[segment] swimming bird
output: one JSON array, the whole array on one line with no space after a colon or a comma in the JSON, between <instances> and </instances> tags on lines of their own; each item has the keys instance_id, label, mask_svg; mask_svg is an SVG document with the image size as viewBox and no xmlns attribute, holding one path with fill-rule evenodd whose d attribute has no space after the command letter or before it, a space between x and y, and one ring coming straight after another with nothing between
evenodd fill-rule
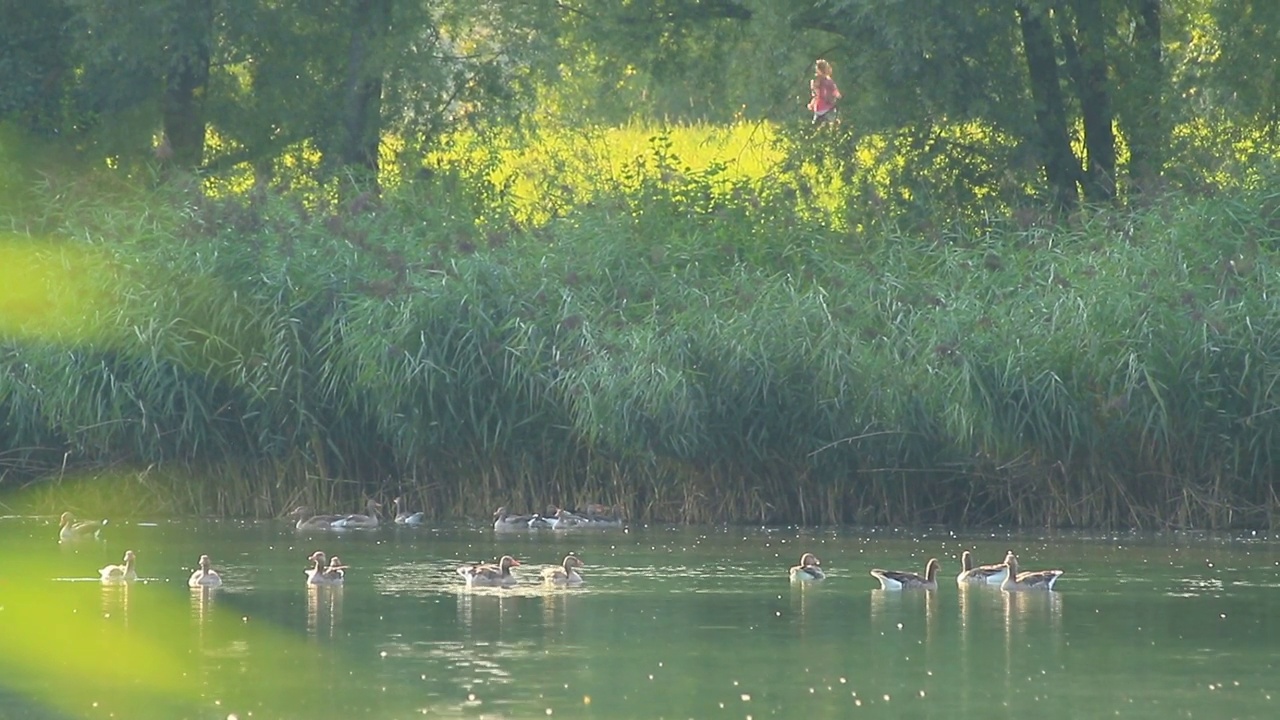
<instances>
[{"instance_id":1,"label":"swimming bird","mask_svg":"<svg viewBox=\"0 0 1280 720\"><path fill-rule=\"evenodd\" d=\"M402 500L399 496L393 499L393 503L395 510L394 523L404 525L419 525L423 523L424 515L422 511L410 513L402 509Z\"/></svg>"},{"instance_id":2,"label":"swimming bird","mask_svg":"<svg viewBox=\"0 0 1280 720\"><path fill-rule=\"evenodd\" d=\"M557 530L562 530L584 526L589 523L586 519L569 511L562 508L549 508L550 517L549 522L551 528Z\"/></svg>"},{"instance_id":3,"label":"swimming bird","mask_svg":"<svg viewBox=\"0 0 1280 720\"><path fill-rule=\"evenodd\" d=\"M983 584L1000 585L1008 575L1008 566L1004 563L993 565L985 565L975 566L972 555L968 549L962 552L962 571L957 577L958 584Z\"/></svg>"},{"instance_id":4,"label":"swimming bird","mask_svg":"<svg viewBox=\"0 0 1280 720\"><path fill-rule=\"evenodd\" d=\"M588 525L602 527L619 527L623 525L623 509L621 505L616 505L609 507L594 503L590 503L580 509L578 514L585 518Z\"/></svg>"},{"instance_id":5,"label":"swimming bird","mask_svg":"<svg viewBox=\"0 0 1280 720\"><path fill-rule=\"evenodd\" d=\"M136 556L133 550L128 550L124 553L123 564L117 565L108 565L100 569L100 578L102 582L114 584L131 582L137 579L136 568Z\"/></svg>"},{"instance_id":6,"label":"swimming bird","mask_svg":"<svg viewBox=\"0 0 1280 720\"><path fill-rule=\"evenodd\" d=\"M872 569L869 573L881 582L881 589L886 590L919 589L937 590L936 576L940 568L938 560L930 557L923 576L915 573L902 571L890 571L879 569Z\"/></svg>"},{"instance_id":7,"label":"swimming bird","mask_svg":"<svg viewBox=\"0 0 1280 720\"><path fill-rule=\"evenodd\" d=\"M1017 558L1013 552L1009 551L1006 555L1005 562L1008 568L1008 574L1001 584L1001 589L1008 591L1044 590L1052 590L1055 582L1065 572L1058 569L1051 570L1019 572Z\"/></svg>"},{"instance_id":8,"label":"swimming bird","mask_svg":"<svg viewBox=\"0 0 1280 720\"><path fill-rule=\"evenodd\" d=\"M543 580L552 584L574 586L582 584L584 579L575 569L584 566L583 561L576 555L570 554L565 556L561 565L544 568L541 572Z\"/></svg>"},{"instance_id":9,"label":"swimming bird","mask_svg":"<svg viewBox=\"0 0 1280 720\"><path fill-rule=\"evenodd\" d=\"M477 564L465 565L457 568L457 572L466 580L468 586L497 587L508 587L517 584L518 578L511 573L511 568L520 566L520 562L511 556L507 555L502 557L497 565L489 564Z\"/></svg>"},{"instance_id":10,"label":"swimming bird","mask_svg":"<svg viewBox=\"0 0 1280 720\"><path fill-rule=\"evenodd\" d=\"M327 555L322 551L315 551L307 559L314 564L306 572L307 581L308 585L323 586L329 586L342 584L345 575L341 571L343 567L338 567L339 573L330 573L331 566L326 566Z\"/></svg>"},{"instance_id":11,"label":"swimming bird","mask_svg":"<svg viewBox=\"0 0 1280 720\"><path fill-rule=\"evenodd\" d=\"M340 585L344 583L345 577L345 570L349 567L344 565L338 556L333 556L324 571L323 575L330 585Z\"/></svg>"},{"instance_id":12,"label":"swimming bird","mask_svg":"<svg viewBox=\"0 0 1280 720\"><path fill-rule=\"evenodd\" d=\"M60 542L68 542L90 538L99 539L102 528L108 524L108 519L93 521L77 521L71 512L62 512L60 519L60 525L59 538Z\"/></svg>"},{"instance_id":13,"label":"swimming bird","mask_svg":"<svg viewBox=\"0 0 1280 720\"><path fill-rule=\"evenodd\" d=\"M289 518L298 518L294 528L298 530L328 530L333 529L332 523L347 516L332 514L314 514L307 506L299 506L289 513Z\"/></svg>"},{"instance_id":14,"label":"swimming bird","mask_svg":"<svg viewBox=\"0 0 1280 720\"><path fill-rule=\"evenodd\" d=\"M376 528L379 523L378 511L383 506L375 500L369 499L366 504L367 514L350 514L331 522L331 527L335 529L369 529Z\"/></svg>"},{"instance_id":15,"label":"swimming bird","mask_svg":"<svg viewBox=\"0 0 1280 720\"><path fill-rule=\"evenodd\" d=\"M199 568L189 577L188 586L192 588L213 588L221 585L222 581L218 573L211 568L211 562L208 555L201 555L198 562Z\"/></svg>"},{"instance_id":16,"label":"swimming bird","mask_svg":"<svg viewBox=\"0 0 1280 720\"><path fill-rule=\"evenodd\" d=\"M790 568L790 578L794 581L816 581L825 579L825 574L820 566L820 562L814 554L806 552L801 556L799 564Z\"/></svg>"},{"instance_id":17,"label":"swimming bird","mask_svg":"<svg viewBox=\"0 0 1280 720\"><path fill-rule=\"evenodd\" d=\"M494 513L494 530L499 531L522 530L528 529L530 521L537 516L531 515L511 515L505 505L497 509Z\"/></svg>"}]
</instances>

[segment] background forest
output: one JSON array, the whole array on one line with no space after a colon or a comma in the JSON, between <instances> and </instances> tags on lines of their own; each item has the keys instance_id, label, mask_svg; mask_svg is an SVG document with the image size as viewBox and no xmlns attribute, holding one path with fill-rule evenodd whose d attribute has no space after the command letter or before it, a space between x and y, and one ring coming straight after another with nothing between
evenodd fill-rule
<instances>
[{"instance_id":1,"label":"background forest","mask_svg":"<svg viewBox=\"0 0 1280 720\"><path fill-rule=\"evenodd\" d=\"M146 3L0 1L0 348L0 489L27 487L26 501L188 512L272 515L300 503L358 508L361 495L402 494L437 516L484 515L498 505L621 503L635 520L1223 527L1274 523L1280 338L1271 290L1277 282L1280 5L1269 0L437 0L156 0ZM843 95L839 123L813 129L804 108L815 58L832 60Z\"/></svg>"}]
</instances>

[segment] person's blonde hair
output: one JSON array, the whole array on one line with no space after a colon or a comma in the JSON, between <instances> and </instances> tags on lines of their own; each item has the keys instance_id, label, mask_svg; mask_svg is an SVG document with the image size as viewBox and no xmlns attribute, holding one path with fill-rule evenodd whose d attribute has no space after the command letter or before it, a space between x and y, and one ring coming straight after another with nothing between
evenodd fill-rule
<instances>
[{"instance_id":1,"label":"person's blonde hair","mask_svg":"<svg viewBox=\"0 0 1280 720\"><path fill-rule=\"evenodd\" d=\"M832 68L829 62L824 59L818 59L815 64L815 69L824 76L831 76Z\"/></svg>"}]
</instances>

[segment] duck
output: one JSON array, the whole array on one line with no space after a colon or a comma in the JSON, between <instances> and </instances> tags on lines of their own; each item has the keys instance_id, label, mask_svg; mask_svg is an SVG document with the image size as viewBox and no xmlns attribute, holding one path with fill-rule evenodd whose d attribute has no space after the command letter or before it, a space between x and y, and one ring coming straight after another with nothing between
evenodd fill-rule
<instances>
[{"instance_id":1,"label":"duck","mask_svg":"<svg viewBox=\"0 0 1280 720\"><path fill-rule=\"evenodd\" d=\"M99 569L101 582L114 584L131 582L137 579L136 568L136 556L133 550L128 550L124 553L122 565L108 565Z\"/></svg>"},{"instance_id":2,"label":"duck","mask_svg":"<svg viewBox=\"0 0 1280 720\"><path fill-rule=\"evenodd\" d=\"M289 513L289 518L298 518L294 528L298 530L328 530L333 529L333 522L347 516L330 514L318 515L312 513L311 509L305 506L299 506Z\"/></svg>"},{"instance_id":3,"label":"duck","mask_svg":"<svg viewBox=\"0 0 1280 720\"><path fill-rule=\"evenodd\" d=\"M424 520L424 513L421 511L410 513L402 509L402 500L399 496L393 499L393 503L395 510L394 523L401 525L421 525Z\"/></svg>"},{"instance_id":4,"label":"duck","mask_svg":"<svg viewBox=\"0 0 1280 720\"><path fill-rule=\"evenodd\" d=\"M524 530L529 528L530 521L537 516L531 515L511 515L505 505L497 509L494 513L494 530L499 531Z\"/></svg>"},{"instance_id":5,"label":"duck","mask_svg":"<svg viewBox=\"0 0 1280 720\"><path fill-rule=\"evenodd\" d=\"M378 511L383 506L375 500L369 499L366 505L367 514L352 514L344 516L330 523L331 527L337 529L369 529L376 528L379 523Z\"/></svg>"},{"instance_id":6,"label":"duck","mask_svg":"<svg viewBox=\"0 0 1280 720\"><path fill-rule=\"evenodd\" d=\"M62 512L60 520L59 542L68 542L89 538L100 539L100 531L109 523L107 519L92 521L77 521L71 512Z\"/></svg>"},{"instance_id":7,"label":"duck","mask_svg":"<svg viewBox=\"0 0 1280 720\"><path fill-rule=\"evenodd\" d=\"M1007 591L1018 591L1039 590L1052 591L1055 581L1065 572L1059 569L1036 571L1019 572L1017 559L1013 551L1008 551L1004 563L1007 567L1008 574L1001 583L1001 589Z\"/></svg>"},{"instance_id":8,"label":"duck","mask_svg":"<svg viewBox=\"0 0 1280 720\"><path fill-rule=\"evenodd\" d=\"M972 554L969 550L964 550L961 558L962 566L962 571L957 577L957 583L961 585L970 584L981 584L998 585L1002 583L1009 574L1008 566L1003 563L995 565L985 565L975 566Z\"/></svg>"},{"instance_id":9,"label":"duck","mask_svg":"<svg viewBox=\"0 0 1280 720\"><path fill-rule=\"evenodd\" d=\"M313 565L306 571L307 583L314 586L328 586L343 584L345 566L341 566L340 561L336 567L332 562L326 565L327 555L322 551L315 551L307 558ZM334 561L339 560L335 556Z\"/></svg>"},{"instance_id":10,"label":"duck","mask_svg":"<svg viewBox=\"0 0 1280 720\"><path fill-rule=\"evenodd\" d=\"M882 590L893 590L914 589L937 590L937 584L936 576L941 566L936 558L930 558L927 562L924 575L902 571L890 571L879 569L872 569L869 573L880 581Z\"/></svg>"},{"instance_id":11,"label":"duck","mask_svg":"<svg viewBox=\"0 0 1280 720\"><path fill-rule=\"evenodd\" d=\"M187 585L192 588L211 588L218 587L223 583L218 573L211 568L211 561L208 555L206 554L200 556L198 563L199 569L194 572L190 577Z\"/></svg>"},{"instance_id":12,"label":"duck","mask_svg":"<svg viewBox=\"0 0 1280 720\"><path fill-rule=\"evenodd\" d=\"M817 581L825 579L825 574L821 568L819 559L813 554L806 552L801 556L799 564L790 568L790 578L794 581Z\"/></svg>"},{"instance_id":13,"label":"duck","mask_svg":"<svg viewBox=\"0 0 1280 720\"><path fill-rule=\"evenodd\" d=\"M584 566L583 561L576 555L570 554L565 556L561 565L544 568L541 572L541 576L545 582L560 585L576 586L583 583L583 578L575 569Z\"/></svg>"},{"instance_id":14,"label":"duck","mask_svg":"<svg viewBox=\"0 0 1280 720\"><path fill-rule=\"evenodd\" d=\"M458 567L457 572L465 579L468 586L491 587L509 587L517 584L518 578L511 573L511 568L520 566L520 562L510 555L504 555L496 565L490 564L471 564Z\"/></svg>"}]
</instances>

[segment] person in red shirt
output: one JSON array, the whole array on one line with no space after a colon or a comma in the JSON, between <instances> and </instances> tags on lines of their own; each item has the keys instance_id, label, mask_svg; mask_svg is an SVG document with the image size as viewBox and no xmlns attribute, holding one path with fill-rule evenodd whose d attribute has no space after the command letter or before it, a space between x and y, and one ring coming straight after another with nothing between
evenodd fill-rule
<instances>
[{"instance_id":1,"label":"person in red shirt","mask_svg":"<svg viewBox=\"0 0 1280 720\"><path fill-rule=\"evenodd\" d=\"M813 113L813 123L816 125L834 118L836 101L841 98L841 93L831 76L832 72L831 65L824 59L818 59L815 64L815 76L811 81L811 100L808 107Z\"/></svg>"}]
</instances>

